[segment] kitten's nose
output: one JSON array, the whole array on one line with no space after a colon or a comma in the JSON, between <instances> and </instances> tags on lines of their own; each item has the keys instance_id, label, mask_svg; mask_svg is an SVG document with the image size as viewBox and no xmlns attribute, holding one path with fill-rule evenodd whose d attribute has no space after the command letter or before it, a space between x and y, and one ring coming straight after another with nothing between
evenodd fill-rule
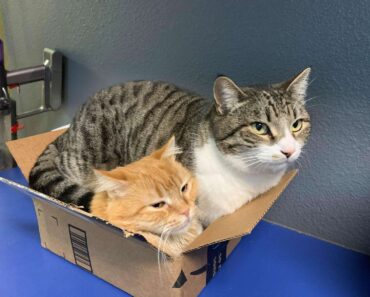
<instances>
[{"instance_id":1,"label":"kitten's nose","mask_svg":"<svg viewBox=\"0 0 370 297\"><path fill-rule=\"evenodd\" d=\"M190 213L189 207L188 209L187 209L181 213L183 214L181 215L186 215L184 216L189 217Z\"/></svg>"},{"instance_id":2,"label":"kitten's nose","mask_svg":"<svg viewBox=\"0 0 370 297\"><path fill-rule=\"evenodd\" d=\"M290 149L282 150L281 149L281 153L285 155L287 159L288 158L295 152L295 149L293 148L288 148Z\"/></svg>"}]
</instances>

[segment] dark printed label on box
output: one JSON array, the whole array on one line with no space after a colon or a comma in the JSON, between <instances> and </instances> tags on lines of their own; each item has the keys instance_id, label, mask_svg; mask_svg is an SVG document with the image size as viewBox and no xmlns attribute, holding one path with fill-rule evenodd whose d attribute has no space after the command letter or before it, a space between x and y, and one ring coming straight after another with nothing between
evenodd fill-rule
<instances>
[{"instance_id":1,"label":"dark printed label on box","mask_svg":"<svg viewBox=\"0 0 370 297\"><path fill-rule=\"evenodd\" d=\"M212 245L207 248L207 264L194 271L189 274L194 275L199 275L206 272L206 282L208 283L215 275L221 267L224 262L225 262L227 253L227 246L229 241L226 241ZM182 269L179 275L172 288L180 288L188 281Z\"/></svg>"},{"instance_id":2,"label":"dark printed label on box","mask_svg":"<svg viewBox=\"0 0 370 297\"><path fill-rule=\"evenodd\" d=\"M184 285L187 280L187 279L183 271L182 269L177 279L172 287L173 288L180 288Z\"/></svg>"},{"instance_id":3,"label":"dark printed label on box","mask_svg":"<svg viewBox=\"0 0 370 297\"><path fill-rule=\"evenodd\" d=\"M86 233L85 231L81 229L71 225L69 225L68 224L71 243L72 248L76 265L77 265L88 271L93 272L92 269L89 253Z\"/></svg>"},{"instance_id":4,"label":"dark printed label on box","mask_svg":"<svg viewBox=\"0 0 370 297\"><path fill-rule=\"evenodd\" d=\"M215 275L219 270L224 262L225 262L227 253L227 246L229 241L225 241L220 243L214 244L208 247L207 252L207 269L206 282L208 283Z\"/></svg>"}]
</instances>

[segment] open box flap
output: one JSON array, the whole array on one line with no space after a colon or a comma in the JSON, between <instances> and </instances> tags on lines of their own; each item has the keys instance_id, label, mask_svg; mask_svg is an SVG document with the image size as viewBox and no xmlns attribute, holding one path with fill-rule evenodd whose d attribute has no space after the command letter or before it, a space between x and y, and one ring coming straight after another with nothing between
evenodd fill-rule
<instances>
[{"instance_id":1,"label":"open box flap","mask_svg":"<svg viewBox=\"0 0 370 297\"><path fill-rule=\"evenodd\" d=\"M17 163L23 174L28 181L29 174L33 166L40 154L44 151L48 144L49 144L66 131L66 128L61 130L53 131L19 139L17 140L9 141L6 143L12 155Z\"/></svg>"},{"instance_id":2,"label":"open box flap","mask_svg":"<svg viewBox=\"0 0 370 297\"><path fill-rule=\"evenodd\" d=\"M240 237L250 233L256 225L263 217L297 173L297 170L292 170L285 174L279 184L265 193L243 206L232 214L226 215L218 219L208 226L198 238L188 246L185 252L187 252L215 243Z\"/></svg>"},{"instance_id":3,"label":"open box flap","mask_svg":"<svg viewBox=\"0 0 370 297\"><path fill-rule=\"evenodd\" d=\"M188 247L185 252L189 252L196 249L219 242L239 237L250 233L255 226L262 218L296 174L297 170L292 170L284 175L279 184L267 192L261 195L257 198L243 206L235 212L220 218L214 222L192 243ZM66 130L58 130L12 141L7 142L8 148L14 157L24 176L28 178L29 173L37 159L49 143L53 141ZM75 213L80 212L87 216L87 212L74 208ZM55 200L55 203L61 202L48 196L44 195L50 199ZM43 194L33 191L42 196ZM27 191L32 191L26 187Z\"/></svg>"}]
</instances>

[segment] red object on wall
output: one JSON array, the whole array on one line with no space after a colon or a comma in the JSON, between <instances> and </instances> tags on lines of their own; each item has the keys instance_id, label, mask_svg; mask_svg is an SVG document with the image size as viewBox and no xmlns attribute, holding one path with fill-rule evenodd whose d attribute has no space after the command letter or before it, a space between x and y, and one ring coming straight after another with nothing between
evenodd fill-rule
<instances>
[{"instance_id":1,"label":"red object on wall","mask_svg":"<svg viewBox=\"0 0 370 297\"><path fill-rule=\"evenodd\" d=\"M12 125L10 129L12 134L17 133L17 131L18 131L24 128L24 125L21 124L17 122L13 125Z\"/></svg>"}]
</instances>

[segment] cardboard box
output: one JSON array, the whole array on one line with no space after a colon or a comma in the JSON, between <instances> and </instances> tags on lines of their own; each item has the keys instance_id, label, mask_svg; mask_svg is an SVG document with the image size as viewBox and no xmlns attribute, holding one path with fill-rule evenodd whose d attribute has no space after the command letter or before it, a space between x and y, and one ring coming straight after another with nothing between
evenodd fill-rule
<instances>
[{"instance_id":1,"label":"cardboard box","mask_svg":"<svg viewBox=\"0 0 370 297\"><path fill-rule=\"evenodd\" d=\"M183 255L174 259L168 259L166 263L158 266L157 250L152 246L141 236L126 234L120 229L77 208L8 180L0 178L2 182L12 186L30 195L33 200L38 222L41 244L45 248L129 293L135 296L197 296L217 272L243 236L250 234L254 227L262 218L297 172L292 170L286 174L278 185L266 193L242 207L234 213L223 217L215 221L197 238L188 247ZM9 142L8 146L23 174L27 178L36 159L46 146L64 131L54 131Z\"/></svg>"}]
</instances>

